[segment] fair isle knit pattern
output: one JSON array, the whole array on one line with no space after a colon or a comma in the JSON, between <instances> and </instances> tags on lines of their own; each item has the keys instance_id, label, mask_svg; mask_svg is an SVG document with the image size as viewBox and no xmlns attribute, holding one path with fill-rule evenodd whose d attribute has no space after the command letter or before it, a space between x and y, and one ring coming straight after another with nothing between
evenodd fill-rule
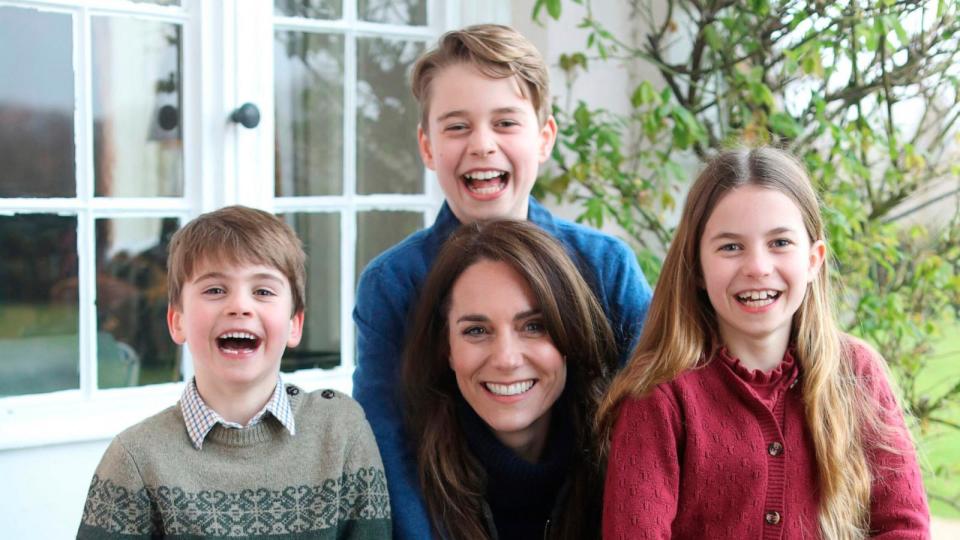
<instances>
[{"instance_id":1,"label":"fair isle knit pattern","mask_svg":"<svg viewBox=\"0 0 960 540\"><path fill-rule=\"evenodd\" d=\"M171 538L372 539L388 538L391 530L390 508L383 468L371 432L360 408L351 398L328 389L307 394L291 384L285 387L298 428L295 437L273 416L267 415L258 424L237 430L216 424L206 437L202 450L195 449L187 433L181 408L175 405L118 435L107 450L92 480L77 538Z\"/></svg>"},{"instance_id":2,"label":"fair isle knit pattern","mask_svg":"<svg viewBox=\"0 0 960 540\"><path fill-rule=\"evenodd\" d=\"M185 422L188 433L194 446L198 450L202 449L203 440L212 428L219 423L229 428L241 429L246 426L224 420L216 411L206 405L197 389L195 379L191 380L185 387L179 403ZM279 377L271 397L265 406L248 422L246 427L250 427L259 423L267 412L271 413L292 435L296 434L295 423L289 400Z\"/></svg>"}]
</instances>

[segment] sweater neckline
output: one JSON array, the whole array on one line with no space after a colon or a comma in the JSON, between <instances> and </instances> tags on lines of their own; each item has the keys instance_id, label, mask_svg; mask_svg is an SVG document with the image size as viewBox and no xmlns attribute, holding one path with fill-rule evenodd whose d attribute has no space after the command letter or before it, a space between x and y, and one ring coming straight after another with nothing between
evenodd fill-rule
<instances>
[{"instance_id":1,"label":"sweater neckline","mask_svg":"<svg viewBox=\"0 0 960 540\"><path fill-rule=\"evenodd\" d=\"M572 460L574 443L573 430L568 419L562 414L552 414L550 429L541 459L536 463L527 462L498 440L489 427L461 397L458 401L458 413L467 444L486 472L488 501L494 506L535 507L547 502L546 507L552 507L553 502L566 476ZM559 410L562 399L553 405L555 411Z\"/></svg>"},{"instance_id":2,"label":"sweater neckline","mask_svg":"<svg viewBox=\"0 0 960 540\"><path fill-rule=\"evenodd\" d=\"M781 361L775 368L767 372L760 369L752 369L742 364L739 358L732 355L724 345L719 351L718 356L731 370L736 376L751 386L766 386L778 384L785 379L793 376L796 363L795 358L793 346L787 348Z\"/></svg>"}]
</instances>

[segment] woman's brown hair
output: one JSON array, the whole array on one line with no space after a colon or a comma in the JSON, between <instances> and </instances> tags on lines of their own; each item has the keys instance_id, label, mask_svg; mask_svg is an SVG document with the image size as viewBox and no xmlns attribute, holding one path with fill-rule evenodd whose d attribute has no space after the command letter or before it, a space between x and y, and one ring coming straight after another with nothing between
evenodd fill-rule
<instances>
[{"instance_id":1,"label":"woman's brown hair","mask_svg":"<svg viewBox=\"0 0 960 540\"><path fill-rule=\"evenodd\" d=\"M561 523L550 524L556 538L582 539L599 535L599 509L602 485L602 474L592 420L618 360L617 347L606 316L580 272L557 241L536 226L525 221L504 220L465 225L452 235L441 249L422 288L403 358L402 384L409 435L417 459L419 480L436 533L452 538L489 539L483 516L486 474L466 443L455 409L460 395L450 364L447 320L453 286L465 270L480 261L505 262L525 279L542 314L544 325L556 348L565 358L568 376L564 396L554 404L554 419L563 414L570 420L574 435L574 462L570 470L572 485L561 513Z\"/></svg>"}]
</instances>

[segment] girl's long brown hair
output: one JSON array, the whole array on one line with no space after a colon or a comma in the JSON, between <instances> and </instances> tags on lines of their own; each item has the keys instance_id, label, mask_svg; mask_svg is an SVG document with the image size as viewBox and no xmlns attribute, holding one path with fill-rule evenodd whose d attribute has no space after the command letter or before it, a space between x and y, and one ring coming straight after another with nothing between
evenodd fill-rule
<instances>
[{"instance_id":1,"label":"girl's long brown hair","mask_svg":"<svg viewBox=\"0 0 960 540\"><path fill-rule=\"evenodd\" d=\"M799 207L810 242L825 239L817 196L802 165L790 155L774 148L726 150L710 161L690 189L675 237L669 249L637 347L628 365L617 375L601 405L597 421L603 442L607 445L623 399L645 396L658 384L675 379L682 372L699 367L711 359L721 343L716 315L704 290L699 248L705 225L716 205L727 193L743 185L754 185L786 194ZM802 303L793 320L791 341L795 343L802 374L802 390L806 420L814 443L821 496L819 518L822 536L832 539L852 539L865 537L869 518L871 474L866 455L862 426L878 428L878 413L856 383L848 347L844 345L831 305L829 266L826 260L815 278L809 285Z\"/></svg>"},{"instance_id":2,"label":"girl's long brown hair","mask_svg":"<svg viewBox=\"0 0 960 540\"><path fill-rule=\"evenodd\" d=\"M574 428L574 460L571 471L572 485L559 523L550 524L556 538L582 539L599 536L599 508L603 483L593 419L619 357L613 333L599 304L582 276L558 242L530 222L505 220L463 226L444 244L423 286L404 353L402 382L409 436L418 464L418 476L435 531L450 538L489 539L483 516L482 507L487 475L468 447L455 410L460 393L450 366L447 320L453 286L464 271L477 262L487 260L507 263L526 280L543 315L544 323L554 345L565 358L568 375L564 396L554 407L554 418L564 414Z\"/></svg>"}]
</instances>

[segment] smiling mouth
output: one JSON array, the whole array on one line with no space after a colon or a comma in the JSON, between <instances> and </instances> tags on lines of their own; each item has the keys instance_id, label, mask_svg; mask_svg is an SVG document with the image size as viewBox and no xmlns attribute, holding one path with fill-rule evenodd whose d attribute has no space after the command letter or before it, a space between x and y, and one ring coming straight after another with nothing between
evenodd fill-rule
<instances>
[{"instance_id":1,"label":"smiling mouth","mask_svg":"<svg viewBox=\"0 0 960 540\"><path fill-rule=\"evenodd\" d=\"M461 177L470 192L480 195L492 195L504 190L509 182L510 175L507 171L491 170L485 171L475 171L466 173Z\"/></svg>"},{"instance_id":2,"label":"smiling mouth","mask_svg":"<svg viewBox=\"0 0 960 540\"><path fill-rule=\"evenodd\" d=\"M748 307L755 308L759 308L767 306L773 303L781 296L782 291L772 290L760 290L746 291L735 295L736 301Z\"/></svg>"},{"instance_id":3,"label":"smiling mouth","mask_svg":"<svg viewBox=\"0 0 960 540\"><path fill-rule=\"evenodd\" d=\"M262 340L252 333L239 331L231 331L223 334L216 339L219 350L225 354L230 355L239 355L252 353L258 349Z\"/></svg>"},{"instance_id":4,"label":"smiling mouth","mask_svg":"<svg viewBox=\"0 0 960 540\"><path fill-rule=\"evenodd\" d=\"M517 383L504 384L489 382L483 383L484 387L493 394L500 396L513 396L522 394L530 390L535 385L536 380L530 379L530 380L515 382Z\"/></svg>"}]
</instances>

